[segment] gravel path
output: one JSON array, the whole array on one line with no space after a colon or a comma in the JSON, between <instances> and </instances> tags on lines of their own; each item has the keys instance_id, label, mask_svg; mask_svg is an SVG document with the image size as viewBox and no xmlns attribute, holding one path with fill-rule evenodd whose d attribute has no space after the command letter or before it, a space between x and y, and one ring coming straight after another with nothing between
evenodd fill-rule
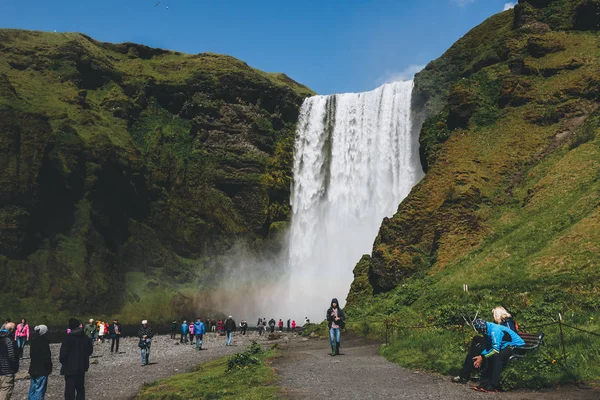
<instances>
[{"instance_id":1,"label":"gravel path","mask_svg":"<svg viewBox=\"0 0 600 400\"><path fill-rule=\"evenodd\" d=\"M142 385L163 378L193 370L198 364L234 353L243 351L246 345L253 340L266 345L267 341L265 336L259 337L256 332L251 332L246 335L234 334L233 346L225 346L225 337L210 333L205 336L204 345L205 350L197 351L190 345L180 345L178 340L172 340L167 336L157 335L153 340L150 357L150 365L142 367L137 338L121 338L119 354L110 353L110 341L96 344L90 363L90 368L86 376L86 398L91 400L102 399L122 400L135 398ZM60 366L58 356L60 344L51 344L51 350L53 357L54 369L49 378L48 389L46 398L51 400L64 398L64 379L60 374ZM24 379L29 368L28 345L25 351L25 359L21 361L20 371L12 399L17 400L27 399L30 379ZM275 343L269 340L268 344Z\"/></svg>"},{"instance_id":2,"label":"gravel path","mask_svg":"<svg viewBox=\"0 0 600 400\"><path fill-rule=\"evenodd\" d=\"M329 340L307 339L298 338L291 340L282 347L282 356L272 363L281 377L284 395L294 399L322 399L333 398L356 399L484 399L492 397L496 399L531 400L550 400L567 399L590 400L600 398L600 392L592 390L580 390L574 387L564 388L559 391L529 392L487 393L476 392L470 388L474 385L461 385L450 382L450 377L423 372L407 370L386 360L377 354L378 344L359 338L346 336L342 340L341 355L334 357L329 356Z\"/></svg>"}]
</instances>

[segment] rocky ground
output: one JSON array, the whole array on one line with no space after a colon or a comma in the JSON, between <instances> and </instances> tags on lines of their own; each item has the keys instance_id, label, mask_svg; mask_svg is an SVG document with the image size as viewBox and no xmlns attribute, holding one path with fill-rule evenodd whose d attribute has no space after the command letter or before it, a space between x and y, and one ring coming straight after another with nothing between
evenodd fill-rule
<instances>
[{"instance_id":1,"label":"rocky ground","mask_svg":"<svg viewBox=\"0 0 600 400\"><path fill-rule=\"evenodd\" d=\"M96 344L90 363L90 369L86 376L86 398L91 400L102 399L122 400L134 398L143 384L176 374L190 371L197 365L207 361L237 352L243 351L246 345L253 340L267 344L266 336L259 337L256 332L250 332L246 335L234 334L233 346L225 346L225 337L212 333L205 336L203 351L197 351L190 345L179 345L179 334L176 340L171 340L169 336L157 335L153 340L150 357L150 365L142 367L137 338L122 338L118 355L110 352L110 341ZM60 344L51 344L54 366L54 370L49 379L48 390L46 398L50 400L63 398L64 381L60 374L60 365L58 361L58 356ZM17 400L27 399L29 384L29 379L25 379L29 366L28 345L25 351L25 358L21 363L20 371L12 399Z\"/></svg>"},{"instance_id":2,"label":"rocky ground","mask_svg":"<svg viewBox=\"0 0 600 400\"><path fill-rule=\"evenodd\" d=\"M342 341L341 355L334 357L329 356L330 349L328 340L304 339L300 338L292 340L282 346L282 356L272 363L282 378L280 383L286 397L297 399L324 399L328 398L361 399L481 399L487 398L521 400L552 400L567 399L590 400L600 398L600 391L569 387L541 392L480 393L471 389L475 383L467 385L453 384L448 377L420 371L407 370L386 360L377 354L379 344L355 337L344 337Z\"/></svg>"}]
</instances>

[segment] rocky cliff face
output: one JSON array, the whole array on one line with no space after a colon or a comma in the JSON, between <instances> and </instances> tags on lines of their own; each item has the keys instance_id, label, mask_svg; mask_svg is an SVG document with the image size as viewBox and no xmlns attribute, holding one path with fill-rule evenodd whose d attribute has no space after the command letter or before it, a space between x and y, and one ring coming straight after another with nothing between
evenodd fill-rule
<instances>
[{"instance_id":1,"label":"rocky cliff face","mask_svg":"<svg viewBox=\"0 0 600 400\"><path fill-rule=\"evenodd\" d=\"M232 57L213 54L188 55L129 43L117 44L100 43L84 35L0 30L0 271L1 309L49 317L69 313L112 313L129 304L133 310L145 292L166 304L165 317L187 299L168 287L178 283L208 284L220 271L210 255L225 253L235 241L243 239L258 252L265 247L269 237L290 219L289 196L294 128L302 100L313 92L284 75L261 72Z\"/></svg>"},{"instance_id":2,"label":"rocky cliff face","mask_svg":"<svg viewBox=\"0 0 600 400\"><path fill-rule=\"evenodd\" d=\"M596 309L598 289L591 281L600 274L596 244L600 197L598 179L600 149L597 138L600 124L600 54L598 36L600 25L600 2L596 0L521 1L514 9L493 16L463 37L440 58L430 63L415 79L414 105L426 118L420 136L421 160L427 174L400 206L395 216L384 220L370 256L364 256L355 270L355 280L347 300L356 317L369 310L388 314L411 308L409 315L418 315L432 320L457 310L469 300L463 298L462 284L467 283L485 307L499 303L526 309L534 302L547 305L550 314L564 301L580 309Z\"/></svg>"}]
</instances>

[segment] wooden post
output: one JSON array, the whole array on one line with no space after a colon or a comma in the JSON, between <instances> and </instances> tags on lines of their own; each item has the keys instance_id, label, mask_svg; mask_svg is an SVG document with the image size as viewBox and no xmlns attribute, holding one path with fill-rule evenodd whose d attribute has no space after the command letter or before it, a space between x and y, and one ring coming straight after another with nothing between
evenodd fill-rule
<instances>
[{"instance_id":1,"label":"wooden post","mask_svg":"<svg viewBox=\"0 0 600 400\"><path fill-rule=\"evenodd\" d=\"M559 322L560 338L562 348L563 356L563 361L567 362L566 361L566 357L567 358L564 340L562 324L562 316L560 312L558 315Z\"/></svg>"},{"instance_id":2,"label":"wooden post","mask_svg":"<svg viewBox=\"0 0 600 400\"><path fill-rule=\"evenodd\" d=\"M385 322L385 342L387 346L388 344L388 320L386 317Z\"/></svg>"}]
</instances>

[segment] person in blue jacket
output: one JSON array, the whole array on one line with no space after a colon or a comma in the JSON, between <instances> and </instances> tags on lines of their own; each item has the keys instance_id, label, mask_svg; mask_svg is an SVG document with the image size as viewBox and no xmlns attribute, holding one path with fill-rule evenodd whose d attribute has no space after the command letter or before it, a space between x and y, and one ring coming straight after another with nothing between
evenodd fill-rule
<instances>
[{"instance_id":1,"label":"person in blue jacket","mask_svg":"<svg viewBox=\"0 0 600 400\"><path fill-rule=\"evenodd\" d=\"M202 322L200 317L198 317L196 322L194 324L194 331L196 343L196 349L198 350L202 350L202 344L203 336L206 332L204 323Z\"/></svg>"},{"instance_id":2,"label":"person in blue jacket","mask_svg":"<svg viewBox=\"0 0 600 400\"><path fill-rule=\"evenodd\" d=\"M473 389L489 392L497 392L500 385L500 377L503 369L513 352L513 348L526 345L524 340L514 331L504 326L479 319L476 319L473 323L474 328L479 332L489 337L491 344L482 351L480 355L473 358L473 364L475 368L482 367L482 374L479 386Z\"/></svg>"},{"instance_id":3,"label":"person in blue jacket","mask_svg":"<svg viewBox=\"0 0 600 400\"><path fill-rule=\"evenodd\" d=\"M180 327L181 331L180 329L181 334L180 343L184 343L187 344L188 342L188 335L189 325L188 325L186 320L184 320Z\"/></svg>"}]
</instances>

